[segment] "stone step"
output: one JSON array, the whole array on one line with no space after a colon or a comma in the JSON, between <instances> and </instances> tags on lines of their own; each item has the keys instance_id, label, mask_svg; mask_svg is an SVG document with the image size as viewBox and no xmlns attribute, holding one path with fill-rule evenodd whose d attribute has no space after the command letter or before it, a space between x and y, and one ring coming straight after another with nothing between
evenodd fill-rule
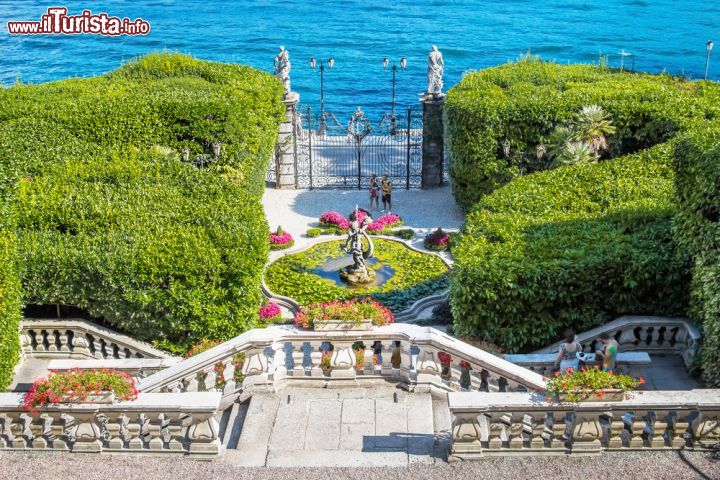
<instances>
[{"instance_id":1,"label":"stone step","mask_svg":"<svg viewBox=\"0 0 720 480\"><path fill-rule=\"evenodd\" d=\"M241 405L246 405L244 415L240 405L233 427L240 426L231 430L225 455L226 461L235 465L250 467L259 467L265 465L268 450L268 446L277 415L280 399L277 395L262 393L255 393L250 400Z\"/></svg>"}]
</instances>

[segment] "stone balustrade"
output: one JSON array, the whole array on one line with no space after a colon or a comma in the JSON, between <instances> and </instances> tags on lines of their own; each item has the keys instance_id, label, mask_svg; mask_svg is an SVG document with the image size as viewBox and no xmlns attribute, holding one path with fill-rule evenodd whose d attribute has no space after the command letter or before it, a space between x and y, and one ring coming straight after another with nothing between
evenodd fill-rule
<instances>
[{"instance_id":1,"label":"stone balustrade","mask_svg":"<svg viewBox=\"0 0 720 480\"><path fill-rule=\"evenodd\" d=\"M681 355L686 366L690 366L693 362L701 339L701 334L695 325L687 319L646 316L623 316L613 321L577 335L577 339L583 347L584 351L589 352L595 351L600 334L606 332L617 341L621 352L634 351L645 351L651 353L668 353ZM553 353L558 351L562 342L556 342L533 353Z\"/></svg>"},{"instance_id":2,"label":"stone balustrade","mask_svg":"<svg viewBox=\"0 0 720 480\"><path fill-rule=\"evenodd\" d=\"M505 359L511 362L529 369L542 375L549 376L556 370L555 366L556 354L552 353L542 354L534 353L532 354L513 354L503 355ZM619 352L616 358L616 371L619 373L624 373L637 378L643 373L643 368L651 363L651 358L647 352L642 352L634 351L632 352Z\"/></svg>"},{"instance_id":3,"label":"stone balustrade","mask_svg":"<svg viewBox=\"0 0 720 480\"><path fill-rule=\"evenodd\" d=\"M574 404L547 403L541 394L512 392L491 394L479 392L448 394L448 402L453 422L453 439L451 454L452 460L468 460L489 456L545 455L581 455L600 454L604 451L692 449L710 449L720 441L720 390L693 390L689 391L652 391L634 394L633 398L617 402L589 402Z\"/></svg>"},{"instance_id":4,"label":"stone balustrade","mask_svg":"<svg viewBox=\"0 0 720 480\"><path fill-rule=\"evenodd\" d=\"M416 391L438 390L443 391L467 390L498 391L532 390L544 387L544 381L540 375L447 335L435 329L407 324L394 324L384 327L374 327L371 331L333 332L301 331L288 326L276 326L248 331L229 341L169 367L140 381L139 388L146 392L222 391L225 396L236 394L241 386L246 393L259 389L273 390L282 384L309 386L323 386L334 383L349 385L389 379Z\"/></svg>"},{"instance_id":5,"label":"stone balustrade","mask_svg":"<svg viewBox=\"0 0 720 480\"><path fill-rule=\"evenodd\" d=\"M219 407L221 393L199 393L163 394L141 393L136 400L111 404L69 404L50 406L39 412L31 412L21 409L23 394L13 393L0 393L0 450L50 451L132 453L175 454L189 454L193 456L216 456L222 452L215 415Z\"/></svg>"},{"instance_id":6,"label":"stone balustrade","mask_svg":"<svg viewBox=\"0 0 720 480\"><path fill-rule=\"evenodd\" d=\"M20 338L23 355L44 358L85 358L108 359L145 358L167 358L171 356L148 345L84 319L24 319L21 325L21 331Z\"/></svg>"}]
</instances>

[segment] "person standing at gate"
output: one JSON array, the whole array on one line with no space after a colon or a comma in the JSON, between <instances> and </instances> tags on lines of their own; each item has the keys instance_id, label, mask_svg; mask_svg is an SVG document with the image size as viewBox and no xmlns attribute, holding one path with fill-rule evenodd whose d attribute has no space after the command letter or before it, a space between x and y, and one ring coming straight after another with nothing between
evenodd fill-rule
<instances>
[{"instance_id":1,"label":"person standing at gate","mask_svg":"<svg viewBox=\"0 0 720 480\"><path fill-rule=\"evenodd\" d=\"M379 211L380 184L378 176L373 174L370 181L370 210L372 210L373 200L376 206L376 211Z\"/></svg>"},{"instance_id":2,"label":"person standing at gate","mask_svg":"<svg viewBox=\"0 0 720 480\"><path fill-rule=\"evenodd\" d=\"M391 200L392 184L387 175L384 175L381 184L382 196L383 208L383 212L388 211L386 212L391 213L392 206L391 204Z\"/></svg>"}]
</instances>

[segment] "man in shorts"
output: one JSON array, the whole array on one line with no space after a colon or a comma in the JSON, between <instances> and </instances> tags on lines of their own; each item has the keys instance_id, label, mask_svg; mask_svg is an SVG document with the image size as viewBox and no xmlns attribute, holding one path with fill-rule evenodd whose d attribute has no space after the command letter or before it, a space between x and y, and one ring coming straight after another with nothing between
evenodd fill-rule
<instances>
[{"instance_id":1,"label":"man in shorts","mask_svg":"<svg viewBox=\"0 0 720 480\"><path fill-rule=\"evenodd\" d=\"M384 175L381 184L383 211L390 213L392 208L391 201L392 184L387 175Z\"/></svg>"}]
</instances>

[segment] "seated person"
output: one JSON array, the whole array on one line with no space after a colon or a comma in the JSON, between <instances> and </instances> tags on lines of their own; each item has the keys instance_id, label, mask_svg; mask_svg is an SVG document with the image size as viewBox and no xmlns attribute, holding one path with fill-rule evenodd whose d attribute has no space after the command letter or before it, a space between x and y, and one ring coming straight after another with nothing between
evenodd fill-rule
<instances>
[{"instance_id":1,"label":"seated person","mask_svg":"<svg viewBox=\"0 0 720 480\"><path fill-rule=\"evenodd\" d=\"M616 366L616 357L618 352L619 346L617 342L609 336L609 334L604 332L600 336L600 347L595 353L602 362L602 369L606 371L614 371Z\"/></svg>"},{"instance_id":2,"label":"seated person","mask_svg":"<svg viewBox=\"0 0 720 480\"><path fill-rule=\"evenodd\" d=\"M555 364L555 368L559 368L563 371L570 369L577 370L579 367L579 361L576 355L577 352L582 352L582 347L578 341L577 343L575 332L571 329L567 329L564 333L565 342L561 345L556 358Z\"/></svg>"}]
</instances>

